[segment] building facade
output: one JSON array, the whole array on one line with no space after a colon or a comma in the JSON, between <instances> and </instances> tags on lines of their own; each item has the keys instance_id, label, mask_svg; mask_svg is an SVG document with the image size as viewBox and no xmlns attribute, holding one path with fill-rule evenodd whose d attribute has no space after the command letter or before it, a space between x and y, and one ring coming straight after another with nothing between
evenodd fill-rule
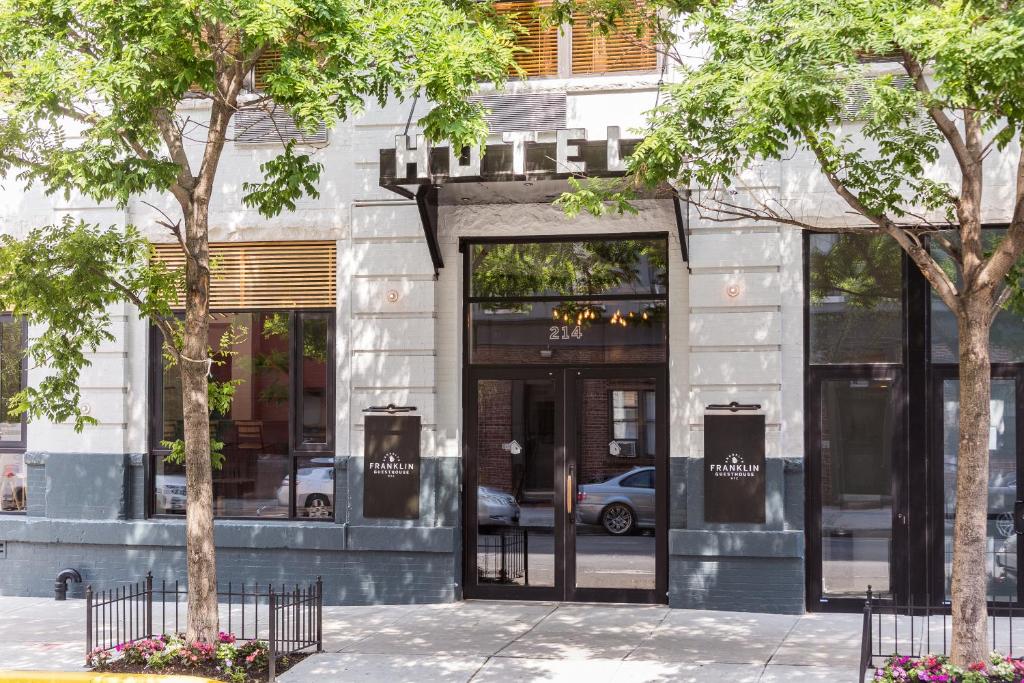
<instances>
[{"instance_id":1,"label":"building facade","mask_svg":"<svg viewBox=\"0 0 1024 683\"><path fill-rule=\"evenodd\" d=\"M336 604L442 602L474 597L663 602L675 607L781 612L855 608L867 588L918 602L944 600L956 454L956 327L894 245L877 238L806 236L780 225L705 220L664 191L639 198L636 215L567 218L552 202L573 172L616 174L666 75L657 55L626 41L533 31L527 79L487 97L492 133L483 159L422 143L407 105L375 109L303 143L325 164L317 198L300 200L295 211L267 220L242 204L242 184L280 150L280 139L259 136L259 121L239 121L223 160L209 225L221 272L214 281L211 344L219 351L211 376L239 385L230 411L212 418L211 435L225 443L226 464L214 474L219 577L224 581L285 582L323 575L326 601ZM127 305L111 311L115 339L99 348L81 379L83 406L99 423L76 434L71 425L9 420L0 426L0 594L49 595L57 571L70 566L96 587L115 585L151 572L158 578L184 578L184 475L163 459L183 428L176 368L167 365L152 327ZM995 330L989 571L994 594L1018 596L1012 514L1022 450L1015 431L1024 400L1024 323L1004 314ZM180 256L147 203L173 210L168 197L145 197L120 210L74 197L55 199L4 184L3 229L16 235L69 214L100 224L140 226L170 263ZM383 513L370 482L392 442L374 432L394 416L415 418L415 444L401 442L418 478L411 512ZM847 220L809 159L797 157L766 169L758 182L818 218ZM18 351L33 331L10 317L0 320L2 398L46 375L22 362ZM190 117L203 119L203 100L182 102ZM991 207L992 235L1007 217Z\"/></svg>"}]
</instances>

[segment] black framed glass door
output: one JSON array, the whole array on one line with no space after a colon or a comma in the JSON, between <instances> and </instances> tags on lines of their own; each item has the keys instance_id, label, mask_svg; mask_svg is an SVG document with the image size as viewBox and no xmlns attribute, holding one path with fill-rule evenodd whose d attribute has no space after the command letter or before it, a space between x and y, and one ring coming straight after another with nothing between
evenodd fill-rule
<instances>
[{"instance_id":1,"label":"black framed glass door","mask_svg":"<svg viewBox=\"0 0 1024 683\"><path fill-rule=\"evenodd\" d=\"M862 604L868 588L884 597L900 600L907 591L906 544L910 514L905 487L904 426L901 369L893 367L815 369L808 384L808 401L814 421L809 427L807 528L808 572L807 579L808 603L819 609L847 609Z\"/></svg>"},{"instance_id":2,"label":"black framed glass door","mask_svg":"<svg viewBox=\"0 0 1024 683\"><path fill-rule=\"evenodd\" d=\"M465 591L466 597L634 602L665 602L667 586L667 427L666 379L650 368L475 368L467 378L465 486Z\"/></svg>"}]
</instances>

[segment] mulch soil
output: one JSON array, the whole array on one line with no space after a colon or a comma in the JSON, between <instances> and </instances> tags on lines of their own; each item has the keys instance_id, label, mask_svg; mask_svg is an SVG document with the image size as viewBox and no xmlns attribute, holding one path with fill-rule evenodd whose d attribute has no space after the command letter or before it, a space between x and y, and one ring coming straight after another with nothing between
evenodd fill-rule
<instances>
[{"instance_id":1,"label":"mulch soil","mask_svg":"<svg viewBox=\"0 0 1024 683\"><path fill-rule=\"evenodd\" d=\"M191 676L229 682L231 681L212 664L193 667L179 666L170 666L155 670L136 665L130 665L120 660L116 660L96 671L115 673L132 673L156 675L172 675ZM312 653L298 653L279 657L277 661L276 672L279 676ZM267 681L268 669L258 669L247 672L246 683L263 683Z\"/></svg>"}]
</instances>

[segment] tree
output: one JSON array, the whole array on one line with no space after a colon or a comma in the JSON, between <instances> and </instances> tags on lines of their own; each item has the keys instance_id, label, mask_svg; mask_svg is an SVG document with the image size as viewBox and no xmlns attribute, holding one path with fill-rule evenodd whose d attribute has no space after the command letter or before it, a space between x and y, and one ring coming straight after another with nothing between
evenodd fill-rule
<instances>
[{"instance_id":1,"label":"tree","mask_svg":"<svg viewBox=\"0 0 1024 683\"><path fill-rule=\"evenodd\" d=\"M41 186L49 193L79 193L96 201L115 201L122 206L146 193L169 193L181 217L166 216L160 224L174 235L186 257L182 274L150 262L149 247L139 229L109 229L71 221L39 228L21 240L5 239L0 260L0 296L7 307L45 330L29 347L30 358L49 369L47 380L16 397L13 407L36 417L73 421L79 430L92 422L78 407L77 373L88 363L86 355L109 336L107 306L128 300L158 326L181 373L187 494L188 639L213 642L218 633L211 466L208 321L210 284L208 213L216 194L215 181L236 113L283 106L303 131L332 125L362 111L364 101L425 97L434 107L419 120L428 140L481 145L487 132L481 107L468 99L481 79L502 84L513 58L512 34L486 14L487 6L459 0L0 0L0 170L8 179ZM262 165L263 180L245 185L245 202L268 217L294 207L294 201L305 194L314 196L322 166L289 142L277 157ZM208 102L208 115L186 114L178 106L186 96ZM254 91L250 76L256 63L267 64L263 93ZM180 324L170 308L180 294L185 304Z\"/></svg>"},{"instance_id":2,"label":"tree","mask_svg":"<svg viewBox=\"0 0 1024 683\"><path fill-rule=\"evenodd\" d=\"M626 211L635 186L672 183L705 219L766 221L811 231L884 234L903 249L958 321L961 407L952 579L953 625L952 658L959 664L984 659L986 638L986 534L990 376L989 337L993 317L1015 297L1024 242L1024 157L1020 152L1024 99L1024 5L986 0L763 0L645 0L640 10L674 72L650 116L646 137L629 160L627 179L613 186L580 186L559 201L569 211ZM789 194L761 176L793 158L812 163L821 176L805 178L809 184L822 180L844 219L823 221L821 206L807 202L806 185ZM605 31L636 5L628 0L556 0L553 19L586 21ZM986 245L981 235L985 201L1010 225L997 245ZM1001 166L1008 179L1003 188L985 185ZM942 253L956 268L955 278L936 258Z\"/></svg>"}]
</instances>

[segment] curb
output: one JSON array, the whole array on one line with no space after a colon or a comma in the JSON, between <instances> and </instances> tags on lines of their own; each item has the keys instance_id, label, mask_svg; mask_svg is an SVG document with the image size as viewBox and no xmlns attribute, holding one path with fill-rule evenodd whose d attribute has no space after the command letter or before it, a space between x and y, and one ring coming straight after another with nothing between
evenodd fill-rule
<instances>
[{"instance_id":1,"label":"curb","mask_svg":"<svg viewBox=\"0 0 1024 683\"><path fill-rule=\"evenodd\" d=\"M212 679L182 675L167 675L124 673L61 672L53 671L6 671L0 670L0 683L44 683L49 682L58 683L62 682L77 683L221 683Z\"/></svg>"}]
</instances>

